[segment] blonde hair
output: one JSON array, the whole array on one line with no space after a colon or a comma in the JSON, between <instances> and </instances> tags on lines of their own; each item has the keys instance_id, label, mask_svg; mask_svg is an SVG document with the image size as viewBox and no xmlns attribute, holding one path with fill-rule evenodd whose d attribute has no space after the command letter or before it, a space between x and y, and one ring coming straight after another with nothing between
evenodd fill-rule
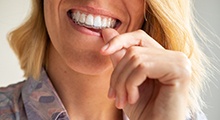
<instances>
[{"instance_id":1,"label":"blonde hair","mask_svg":"<svg viewBox=\"0 0 220 120\"><path fill-rule=\"evenodd\" d=\"M203 88L205 81L206 75L204 63L208 65L208 61L203 53L199 48L194 36L193 32L200 33L196 25L192 10L193 6L190 0L175 0L171 1L163 0L146 0L148 6L147 11L145 17L147 21L144 26L144 30L158 42L167 49L176 51L180 51L186 54L190 60L192 64L192 79L190 87L189 107L190 110L193 114L197 111L201 111L201 109L204 104L201 98L201 91Z\"/></svg>"},{"instance_id":2,"label":"blonde hair","mask_svg":"<svg viewBox=\"0 0 220 120\"><path fill-rule=\"evenodd\" d=\"M191 5L190 0L175 0L171 1L163 0L146 0L147 8L146 6L145 16L147 20L144 24L142 29L144 30L164 47L167 49L172 50L184 52L188 56L191 61L193 68L192 67L193 72L191 85L190 88L189 109L193 112L201 110L201 106L202 100L200 97L200 92L202 88L203 84L203 78L205 74L203 64L201 60L205 58L203 54L199 49L196 42L193 34L193 30L194 26L195 26L191 9ZM39 77L41 69L44 64L45 66L47 46L49 39L44 20L43 5L43 0L32 0L33 9L32 10L31 15L23 25L9 34L9 42L11 46L19 58L21 67L24 71L24 77L33 77L37 79Z\"/></svg>"},{"instance_id":3,"label":"blonde hair","mask_svg":"<svg viewBox=\"0 0 220 120\"><path fill-rule=\"evenodd\" d=\"M45 59L46 50L48 38L48 34L46 28L44 20L43 7L43 0L32 0L32 6L33 8L31 12L31 16L27 19L27 21L18 28L10 33L9 36L9 43L12 48L20 61L21 69L24 70L24 76L27 77L31 76L37 79L40 74L41 69Z\"/></svg>"}]
</instances>

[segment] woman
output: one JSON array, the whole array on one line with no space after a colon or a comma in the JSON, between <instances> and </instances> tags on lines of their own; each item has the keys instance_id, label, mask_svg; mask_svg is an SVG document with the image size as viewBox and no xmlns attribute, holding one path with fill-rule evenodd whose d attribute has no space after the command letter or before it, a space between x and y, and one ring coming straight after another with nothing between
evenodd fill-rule
<instances>
[{"instance_id":1,"label":"woman","mask_svg":"<svg viewBox=\"0 0 220 120\"><path fill-rule=\"evenodd\" d=\"M192 32L192 19L190 8L190 1L180 0L171 1L161 0L119 0L115 1L105 0L33 0L33 9L30 18L21 26L10 34L9 42L20 60L21 67L25 73L26 81L0 89L0 114L0 119L45 120L53 119L90 120L120 120L124 119L137 120L200 120L205 118L201 111L199 94L202 84L203 67L201 61L202 55L195 42Z\"/></svg>"}]
</instances>

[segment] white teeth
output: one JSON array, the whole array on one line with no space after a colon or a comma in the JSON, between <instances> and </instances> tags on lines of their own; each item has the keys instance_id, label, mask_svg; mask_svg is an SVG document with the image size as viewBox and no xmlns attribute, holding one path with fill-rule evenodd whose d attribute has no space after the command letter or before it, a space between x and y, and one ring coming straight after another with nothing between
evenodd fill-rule
<instances>
[{"instance_id":1,"label":"white teeth","mask_svg":"<svg viewBox=\"0 0 220 120\"><path fill-rule=\"evenodd\" d=\"M85 14L81 14L79 20L80 23L83 24L85 23L86 19L86 15Z\"/></svg>"},{"instance_id":2,"label":"white teeth","mask_svg":"<svg viewBox=\"0 0 220 120\"><path fill-rule=\"evenodd\" d=\"M111 26L111 18L108 18L107 22L107 26Z\"/></svg>"},{"instance_id":3,"label":"white teeth","mask_svg":"<svg viewBox=\"0 0 220 120\"><path fill-rule=\"evenodd\" d=\"M86 24L90 26L92 26L94 22L93 21L94 18L93 17L90 13L86 18L85 24Z\"/></svg>"},{"instance_id":4,"label":"white teeth","mask_svg":"<svg viewBox=\"0 0 220 120\"><path fill-rule=\"evenodd\" d=\"M111 18L104 17L92 15L93 14L88 14L88 15L84 13L80 13L79 11L74 11L76 12L73 12L71 16L72 16L72 20L76 23L83 26L96 29L109 28L113 28L116 24L116 20Z\"/></svg>"},{"instance_id":5,"label":"white teeth","mask_svg":"<svg viewBox=\"0 0 220 120\"><path fill-rule=\"evenodd\" d=\"M116 21L114 20L111 21L111 26L109 27L115 27L113 25L117 24L116 23Z\"/></svg>"},{"instance_id":6,"label":"white teeth","mask_svg":"<svg viewBox=\"0 0 220 120\"><path fill-rule=\"evenodd\" d=\"M94 26L98 28L99 28L103 27L100 25L102 25L101 21L101 17L100 16L96 16L94 20Z\"/></svg>"},{"instance_id":7,"label":"white teeth","mask_svg":"<svg viewBox=\"0 0 220 120\"><path fill-rule=\"evenodd\" d=\"M107 25L107 18L103 18L105 19L102 19L102 27L108 26Z\"/></svg>"},{"instance_id":8,"label":"white teeth","mask_svg":"<svg viewBox=\"0 0 220 120\"><path fill-rule=\"evenodd\" d=\"M80 16L80 12L79 11L75 13L77 14L73 15L76 17L73 17L77 20L75 21L79 21Z\"/></svg>"}]
</instances>

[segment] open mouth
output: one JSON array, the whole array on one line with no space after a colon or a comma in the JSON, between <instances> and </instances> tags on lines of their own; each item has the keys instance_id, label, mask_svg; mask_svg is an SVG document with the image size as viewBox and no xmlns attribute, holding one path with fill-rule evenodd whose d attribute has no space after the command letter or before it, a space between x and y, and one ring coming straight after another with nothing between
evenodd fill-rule
<instances>
[{"instance_id":1,"label":"open mouth","mask_svg":"<svg viewBox=\"0 0 220 120\"><path fill-rule=\"evenodd\" d=\"M121 25L121 21L117 19L105 16L99 15L95 15L86 13L81 11L75 10L69 10L67 13L70 19L76 24L80 26L86 27L87 28L95 32L99 32L102 30L100 29L111 28L116 29Z\"/></svg>"}]
</instances>

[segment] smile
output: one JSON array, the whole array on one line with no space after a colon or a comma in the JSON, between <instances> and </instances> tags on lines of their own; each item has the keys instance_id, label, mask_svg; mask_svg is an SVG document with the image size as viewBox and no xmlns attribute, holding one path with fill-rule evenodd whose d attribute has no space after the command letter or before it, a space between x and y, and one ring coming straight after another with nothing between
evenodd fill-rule
<instances>
[{"instance_id":1,"label":"smile","mask_svg":"<svg viewBox=\"0 0 220 120\"><path fill-rule=\"evenodd\" d=\"M114 29L118 27L121 23L119 20L109 17L101 15L96 15L84 12L77 10L73 10L75 11L68 11L68 16L72 19L74 23L78 24L80 26L87 27L85 28L98 29L96 30L107 28L114 28Z\"/></svg>"}]
</instances>

